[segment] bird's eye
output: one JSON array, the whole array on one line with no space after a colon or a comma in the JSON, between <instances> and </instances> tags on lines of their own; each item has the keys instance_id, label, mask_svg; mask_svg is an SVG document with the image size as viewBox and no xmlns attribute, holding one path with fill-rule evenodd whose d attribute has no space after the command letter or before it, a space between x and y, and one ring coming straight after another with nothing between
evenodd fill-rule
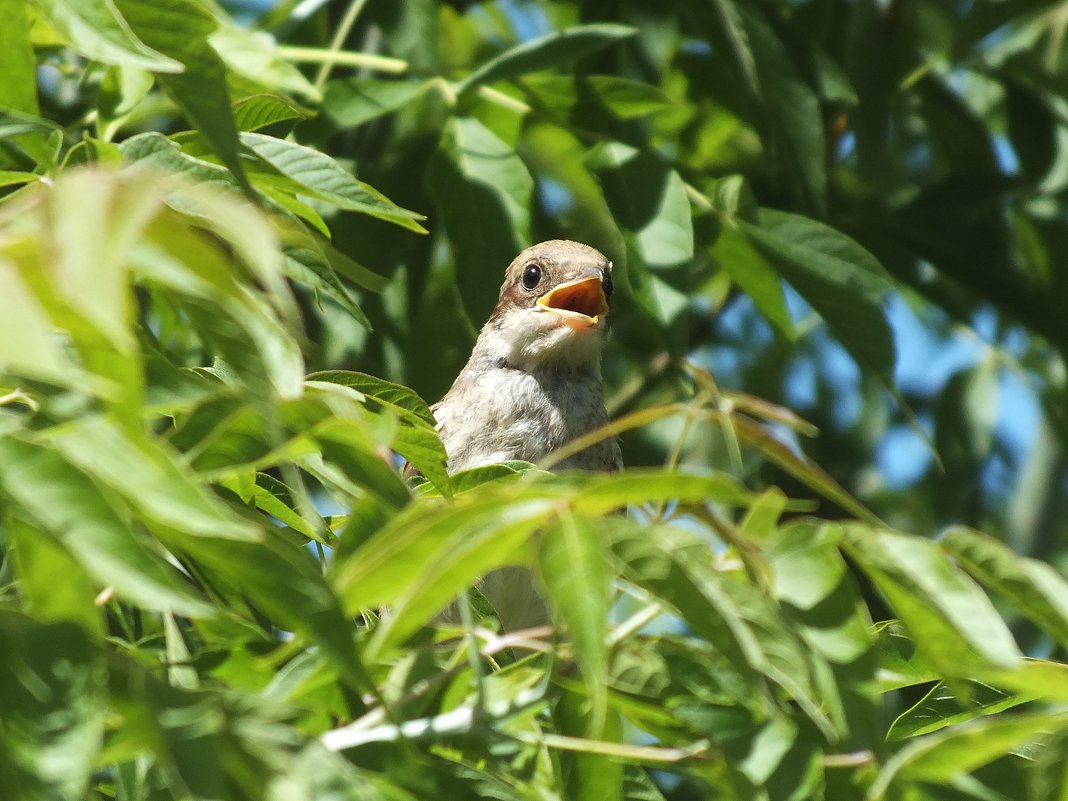
<instances>
[{"instance_id":1,"label":"bird's eye","mask_svg":"<svg viewBox=\"0 0 1068 801\"><path fill-rule=\"evenodd\" d=\"M611 302L613 291L613 285L611 273L607 271L603 275L602 286L606 301Z\"/></svg>"},{"instance_id":2,"label":"bird's eye","mask_svg":"<svg viewBox=\"0 0 1068 801\"><path fill-rule=\"evenodd\" d=\"M530 263L525 269L523 273L522 280L523 286L529 290L533 290L540 283L542 276L542 269L536 264Z\"/></svg>"}]
</instances>

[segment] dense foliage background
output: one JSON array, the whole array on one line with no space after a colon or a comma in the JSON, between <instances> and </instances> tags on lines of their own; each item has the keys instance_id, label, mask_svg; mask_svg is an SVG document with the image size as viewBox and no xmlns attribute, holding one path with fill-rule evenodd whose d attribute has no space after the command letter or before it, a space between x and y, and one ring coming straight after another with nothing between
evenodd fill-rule
<instances>
[{"instance_id":1,"label":"dense foliage background","mask_svg":"<svg viewBox=\"0 0 1068 801\"><path fill-rule=\"evenodd\" d=\"M1048 799L1068 797L1068 643L1066 403L1068 188L1068 4L1033 0L741 0L481 2L291 0L267 7L189 0L0 0L0 799L193 799ZM527 244L553 236L590 242L616 262L618 293L604 375L628 470L619 476L556 475L518 463L447 476L428 410L463 364L509 260ZM529 565L552 605L555 626L504 634L471 584L483 572L505 564ZM419 466L427 481L406 485L395 452ZM431 623L459 595L462 626Z\"/></svg>"}]
</instances>

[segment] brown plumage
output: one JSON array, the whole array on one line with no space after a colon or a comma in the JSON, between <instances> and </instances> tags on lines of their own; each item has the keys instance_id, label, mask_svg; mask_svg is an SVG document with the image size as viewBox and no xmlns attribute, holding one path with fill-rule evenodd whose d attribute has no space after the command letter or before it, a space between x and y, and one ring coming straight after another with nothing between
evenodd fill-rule
<instances>
[{"instance_id":1,"label":"brown plumage","mask_svg":"<svg viewBox=\"0 0 1068 801\"><path fill-rule=\"evenodd\" d=\"M444 398L432 407L447 454L449 473L506 460L537 462L560 447L608 422L603 400L600 361L612 291L612 263L596 249L573 241L550 240L524 250L507 268L497 304L479 336L467 363ZM479 589L495 608L505 631L548 623L548 612L527 568L507 567L490 572L479 584ZM609 437L561 462L556 468L615 472L623 467L618 440ZM455 606L443 613L442 620L457 622Z\"/></svg>"},{"instance_id":2,"label":"brown plumage","mask_svg":"<svg viewBox=\"0 0 1068 801\"><path fill-rule=\"evenodd\" d=\"M432 407L448 455L450 472L501 461L516 459L536 462L568 442L608 422L603 402L600 362L612 289L611 264L601 252L574 241L548 240L523 251L508 267L495 309L479 335L470 358L444 398ZM575 468L602 471L620 470L622 463L618 443L611 437L561 462L558 469Z\"/></svg>"}]
</instances>

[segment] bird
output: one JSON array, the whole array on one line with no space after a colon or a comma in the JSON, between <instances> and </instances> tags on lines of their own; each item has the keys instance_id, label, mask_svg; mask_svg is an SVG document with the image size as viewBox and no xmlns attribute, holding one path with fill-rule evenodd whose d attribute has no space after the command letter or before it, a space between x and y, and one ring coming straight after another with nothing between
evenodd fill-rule
<instances>
[{"instance_id":1,"label":"bird","mask_svg":"<svg viewBox=\"0 0 1068 801\"><path fill-rule=\"evenodd\" d=\"M508 460L539 461L571 441L607 423L600 364L613 292L612 262L592 246L568 240L548 240L523 250L508 266L495 308L480 332L467 362L444 397L431 407L446 454L449 474ZM509 565L490 572L479 581L478 588L496 611L504 632L547 624L549 611L528 569ZM609 472L623 469L619 440L610 436L560 461L554 468ZM458 613L455 603L438 620L456 623Z\"/></svg>"},{"instance_id":2,"label":"bird","mask_svg":"<svg viewBox=\"0 0 1068 801\"><path fill-rule=\"evenodd\" d=\"M430 408L448 457L447 468L450 473L508 460L539 461L571 441L607 423L600 365L613 290L611 262L594 247L568 240L548 240L523 250L508 266L495 308L479 334L469 358L445 396ZM616 438L607 438L561 461L556 468L614 472L622 468L621 450Z\"/></svg>"}]
</instances>

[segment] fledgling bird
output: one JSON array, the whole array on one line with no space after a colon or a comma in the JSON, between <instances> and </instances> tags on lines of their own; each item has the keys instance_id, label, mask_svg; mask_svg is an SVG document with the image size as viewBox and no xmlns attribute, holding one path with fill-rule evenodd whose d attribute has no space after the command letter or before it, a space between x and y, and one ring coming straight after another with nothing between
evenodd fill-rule
<instances>
[{"instance_id":1,"label":"fledgling bird","mask_svg":"<svg viewBox=\"0 0 1068 801\"><path fill-rule=\"evenodd\" d=\"M496 307L480 333L468 361L445 396L431 408L448 457L448 470L452 472L506 460L538 461L560 447L608 422L603 400L600 361L612 291L612 263L593 247L571 241L550 239L522 251L508 267ZM558 469L576 468L597 471L614 471L623 467L617 439L608 438L560 462Z\"/></svg>"},{"instance_id":2,"label":"fledgling bird","mask_svg":"<svg viewBox=\"0 0 1068 801\"><path fill-rule=\"evenodd\" d=\"M431 407L447 454L449 473L506 460L536 462L571 441L607 423L603 398L600 362L612 292L612 263L596 249L573 241L553 240L534 245L520 253L507 269L496 307L478 337L468 361L443 399ZM496 610L505 632L548 623L548 610L525 567L505 567L492 571L479 582L479 589ZM623 467L618 441L612 436L560 462L556 467L615 472ZM456 608L445 611L441 619L456 621Z\"/></svg>"}]
</instances>

